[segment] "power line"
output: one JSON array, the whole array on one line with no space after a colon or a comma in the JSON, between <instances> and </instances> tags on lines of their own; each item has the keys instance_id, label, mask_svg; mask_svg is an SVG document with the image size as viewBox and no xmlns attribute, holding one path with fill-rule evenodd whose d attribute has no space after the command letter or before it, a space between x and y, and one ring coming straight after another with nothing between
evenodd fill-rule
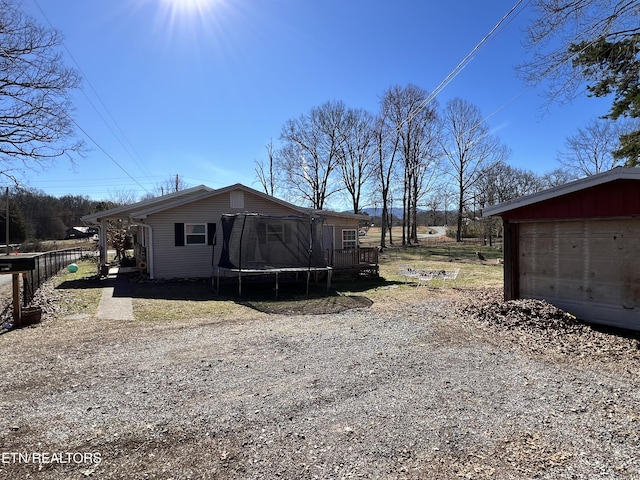
<instances>
[{"instance_id":1,"label":"power line","mask_svg":"<svg viewBox=\"0 0 640 480\"><path fill-rule=\"evenodd\" d=\"M100 118L141 171L147 176L151 176L151 173L141 157L135 149L130 141L94 87L89 78L84 72L80 65L64 42L61 43L68 55L82 75L87 84L112 122L120 133L122 137L126 141L127 145L124 144L121 139L116 133L83 89L80 89L83 95ZM37 0L32 0L43 17L52 29L56 29L41 7ZM135 155L131 154L129 147Z\"/></svg>"},{"instance_id":2,"label":"power line","mask_svg":"<svg viewBox=\"0 0 640 480\"><path fill-rule=\"evenodd\" d=\"M416 116L459 74L474 57L477 52L481 49L483 45L489 41L509 18L520 6L525 0L518 0L514 6L509 10L491 30L459 63L445 78L416 108L413 114L409 114L409 117L402 122L398 128L410 121ZM528 4L530 0L526 0Z\"/></svg>"},{"instance_id":3,"label":"power line","mask_svg":"<svg viewBox=\"0 0 640 480\"><path fill-rule=\"evenodd\" d=\"M132 176L94 139L73 119L59 103L52 99L49 100L59 108L61 113L65 116L90 140L117 166L130 178L144 190L147 192L149 191L144 187ZM21 67L8 53L1 45L0 50L4 55L14 66L22 71L22 73L26 73ZM24 60L28 63L31 63L27 60Z\"/></svg>"}]
</instances>

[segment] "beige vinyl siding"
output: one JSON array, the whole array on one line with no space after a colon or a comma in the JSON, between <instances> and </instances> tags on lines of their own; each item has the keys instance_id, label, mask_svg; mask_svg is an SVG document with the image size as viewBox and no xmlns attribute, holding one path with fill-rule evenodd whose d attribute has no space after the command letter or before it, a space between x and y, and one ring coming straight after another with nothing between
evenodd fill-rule
<instances>
[{"instance_id":1,"label":"beige vinyl siding","mask_svg":"<svg viewBox=\"0 0 640 480\"><path fill-rule=\"evenodd\" d=\"M192 277L209 277L212 273L212 264L217 265L222 247L222 235L220 221L221 215L247 212L271 215L294 215L300 213L276 203L266 201L258 196L244 192L244 209L234 209L230 207L230 192L223 194L197 201L165 211L150 215L146 222L153 228L154 242L154 277L159 278ZM215 223L217 228L216 233L216 245L195 245L175 246L174 223Z\"/></svg>"},{"instance_id":2,"label":"beige vinyl siding","mask_svg":"<svg viewBox=\"0 0 640 480\"><path fill-rule=\"evenodd\" d=\"M333 227L333 237L332 242L323 241L324 245L332 244L334 249L342 249L342 233L344 229L350 230L354 229L358 230L359 222L357 218L348 218L327 214L325 214L325 224ZM360 242L356 232L356 242Z\"/></svg>"},{"instance_id":3,"label":"beige vinyl siding","mask_svg":"<svg viewBox=\"0 0 640 480\"><path fill-rule=\"evenodd\" d=\"M349 224L343 220L340 225L336 225L335 232L335 240L334 244L336 249L343 249L343 232L346 230L356 230L355 235L356 246L360 245L359 244L358 229L358 221L354 219L353 223Z\"/></svg>"}]
</instances>

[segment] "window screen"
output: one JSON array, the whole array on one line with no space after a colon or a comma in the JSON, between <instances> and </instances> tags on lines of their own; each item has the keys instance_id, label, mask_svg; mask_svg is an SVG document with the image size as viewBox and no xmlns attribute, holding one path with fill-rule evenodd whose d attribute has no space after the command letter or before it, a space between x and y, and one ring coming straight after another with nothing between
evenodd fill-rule
<instances>
[{"instance_id":1,"label":"window screen","mask_svg":"<svg viewBox=\"0 0 640 480\"><path fill-rule=\"evenodd\" d=\"M203 244L203 245L207 243L206 230L206 224L185 224L185 243L188 245L199 244Z\"/></svg>"}]
</instances>

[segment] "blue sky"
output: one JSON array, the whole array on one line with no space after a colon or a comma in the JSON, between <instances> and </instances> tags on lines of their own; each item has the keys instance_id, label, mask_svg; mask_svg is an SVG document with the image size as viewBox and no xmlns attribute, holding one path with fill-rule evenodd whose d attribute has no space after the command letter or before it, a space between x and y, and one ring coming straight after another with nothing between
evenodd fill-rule
<instances>
[{"instance_id":1,"label":"blue sky","mask_svg":"<svg viewBox=\"0 0 640 480\"><path fill-rule=\"evenodd\" d=\"M239 182L257 188L254 160L266 159L266 146L272 138L276 147L282 124L328 101L341 100L349 107L378 111L378 99L389 86L414 84L432 92L456 66L514 5L516 0L450 0L446 2L403 0L388 2L365 0L128 0L93 1L77 0L23 0L23 8L46 26L50 23L64 34L65 45L85 78L82 91L74 92L76 123L92 137L84 139L91 150L73 166L63 158L45 171L29 171L24 183L52 195L87 195L95 200L109 198L127 190L140 196L178 173L188 185L204 184L216 188ZM495 134L512 150L510 165L543 173L557 168L556 155L568 136L608 110L606 101L584 97L567 105L546 105L543 88L529 90L513 69L529 55L523 46L524 30L534 13L525 5L478 53L436 99L441 106L458 96L479 107ZM65 52L69 65L76 65Z\"/></svg>"}]
</instances>

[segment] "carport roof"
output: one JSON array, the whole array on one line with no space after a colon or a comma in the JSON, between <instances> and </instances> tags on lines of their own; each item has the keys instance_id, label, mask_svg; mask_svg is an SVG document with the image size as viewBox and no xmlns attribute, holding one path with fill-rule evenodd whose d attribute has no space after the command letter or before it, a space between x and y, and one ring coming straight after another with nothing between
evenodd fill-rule
<instances>
[{"instance_id":1,"label":"carport roof","mask_svg":"<svg viewBox=\"0 0 640 480\"><path fill-rule=\"evenodd\" d=\"M98 223L104 219L112 220L117 219L128 218L133 212L150 208L157 208L163 206L168 206L177 203L175 202L192 201L215 191L204 185L194 187L169 194L160 197L156 197L131 204L122 206L88 215L82 217L83 222L91 224Z\"/></svg>"}]
</instances>

